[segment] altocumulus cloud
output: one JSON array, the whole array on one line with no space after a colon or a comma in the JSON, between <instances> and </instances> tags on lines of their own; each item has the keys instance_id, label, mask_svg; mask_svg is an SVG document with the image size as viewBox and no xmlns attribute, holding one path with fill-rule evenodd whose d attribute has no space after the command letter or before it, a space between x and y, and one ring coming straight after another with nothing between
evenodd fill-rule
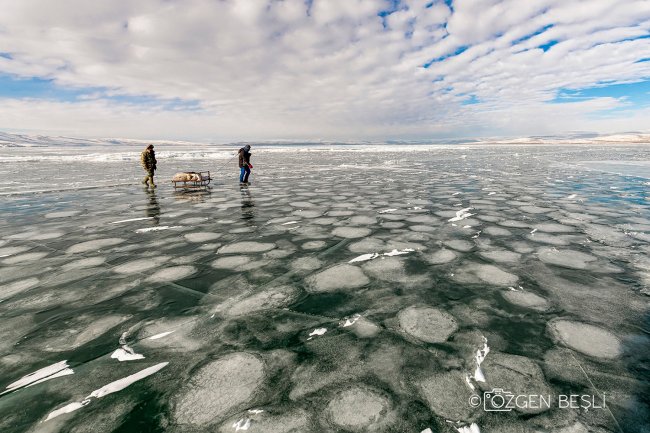
<instances>
[{"instance_id":1,"label":"altocumulus cloud","mask_svg":"<svg viewBox=\"0 0 650 433\"><path fill-rule=\"evenodd\" d=\"M90 2L86 0L0 0L0 129L150 138L239 139L301 138L306 139L373 139L557 133L573 129L612 130L647 128L650 117L648 86L643 86L650 77L650 3L646 0L389 0L103 0ZM607 86L627 84L631 93L644 89L644 97L631 99L625 94L607 95ZM593 97L586 89L604 88Z\"/></svg>"}]
</instances>

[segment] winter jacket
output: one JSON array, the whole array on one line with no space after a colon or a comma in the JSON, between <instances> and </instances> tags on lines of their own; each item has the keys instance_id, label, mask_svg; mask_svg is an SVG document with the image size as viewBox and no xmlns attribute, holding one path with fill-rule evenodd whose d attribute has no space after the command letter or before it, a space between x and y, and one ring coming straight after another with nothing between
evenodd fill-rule
<instances>
[{"instance_id":1,"label":"winter jacket","mask_svg":"<svg viewBox=\"0 0 650 433\"><path fill-rule=\"evenodd\" d=\"M141 163L143 168L148 171L157 169L156 168L156 166L157 162L155 156L155 152L152 150L146 150L141 153Z\"/></svg>"},{"instance_id":2,"label":"winter jacket","mask_svg":"<svg viewBox=\"0 0 650 433\"><path fill-rule=\"evenodd\" d=\"M242 168L249 165L250 163L250 158L251 154L245 148L241 148L238 153L239 157L239 167Z\"/></svg>"}]
</instances>

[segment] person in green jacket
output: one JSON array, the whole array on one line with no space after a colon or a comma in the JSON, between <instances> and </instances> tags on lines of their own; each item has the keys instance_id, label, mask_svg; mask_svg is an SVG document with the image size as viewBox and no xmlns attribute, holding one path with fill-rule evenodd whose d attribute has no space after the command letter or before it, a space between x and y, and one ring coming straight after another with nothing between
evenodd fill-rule
<instances>
[{"instance_id":1,"label":"person in green jacket","mask_svg":"<svg viewBox=\"0 0 650 433\"><path fill-rule=\"evenodd\" d=\"M150 144L141 154L141 164L147 175L143 180L142 183L147 185L149 182L152 188L156 188L154 181L154 174L156 167L157 162L155 157L154 146Z\"/></svg>"}]
</instances>

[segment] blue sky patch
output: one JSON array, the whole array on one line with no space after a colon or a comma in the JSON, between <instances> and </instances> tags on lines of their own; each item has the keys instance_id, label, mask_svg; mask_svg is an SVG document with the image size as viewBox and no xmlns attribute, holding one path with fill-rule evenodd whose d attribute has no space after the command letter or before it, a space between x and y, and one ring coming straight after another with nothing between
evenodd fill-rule
<instances>
[{"instance_id":1,"label":"blue sky patch","mask_svg":"<svg viewBox=\"0 0 650 433\"><path fill-rule=\"evenodd\" d=\"M108 88L79 88L65 87L57 85L54 80L38 78L20 78L5 74L0 74L0 98L6 98L25 99L23 98L50 100L61 102L79 102L85 100L93 99L109 101L122 104L176 111L183 110L200 110L200 101L192 100L184 100L179 98L171 99L163 99L145 95L112 94Z\"/></svg>"},{"instance_id":2,"label":"blue sky patch","mask_svg":"<svg viewBox=\"0 0 650 433\"><path fill-rule=\"evenodd\" d=\"M623 101L626 109L633 108L640 108L650 106L650 80L631 83L603 84L589 88L579 89L560 89L554 99L549 102L554 103L565 103L578 102L598 98L609 97L619 99Z\"/></svg>"}]
</instances>

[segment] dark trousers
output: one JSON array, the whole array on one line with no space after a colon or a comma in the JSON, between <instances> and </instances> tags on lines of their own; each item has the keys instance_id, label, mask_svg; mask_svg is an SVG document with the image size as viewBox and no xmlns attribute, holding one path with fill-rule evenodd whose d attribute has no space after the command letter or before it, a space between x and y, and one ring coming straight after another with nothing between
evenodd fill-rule
<instances>
[{"instance_id":1,"label":"dark trousers","mask_svg":"<svg viewBox=\"0 0 650 433\"><path fill-rule=\"evenodd\" d=\"M241 167L240 176L240 182L244 183L248 182L248 178L250 174L251 171L249 167L247 166L243 166L245 167Z\"/></svg>"}]
</instances>

